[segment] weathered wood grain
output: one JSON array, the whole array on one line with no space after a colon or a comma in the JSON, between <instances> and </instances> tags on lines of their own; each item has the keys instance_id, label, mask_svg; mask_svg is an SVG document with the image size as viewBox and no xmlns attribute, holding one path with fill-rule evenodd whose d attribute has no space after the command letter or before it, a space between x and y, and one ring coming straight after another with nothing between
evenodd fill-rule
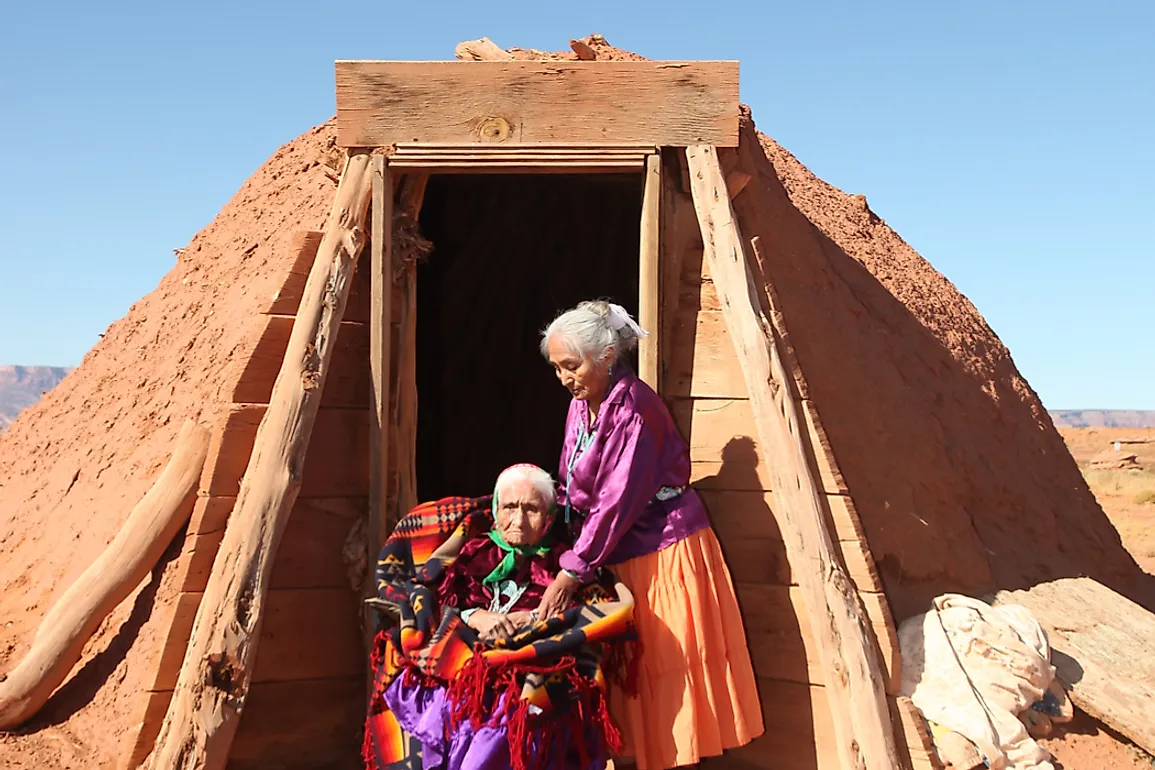
<instances>
[{"instance_id":1,"label":"weathered wood grain","mask_svg":"<svg viewBox=\"0 0 1155 770\"><path fill-rule=\"evenodd\" d=\"M1052 660L1058 678L1077 707L1126 736L1150 753L1155 754L1155 615L1089 577L1059 579L1039 584L1027 590L1001 591L994 598L994 604L1018 604L1028 609L1046 630L1052 649Z\"/></svg>"},{"instance_id":2,"label":"weathered wood grain","mask_svg":"<svg viewBox=\"0 0 1155 770\"><path fill-rule=\"evenodd\" d=\"M360 751L364 719L365 688L363 675L338 679L256 683L252 685L238 731L229 758L229 770L266 770L270 768L358 768L362 766Z\"/></svg>"},{"instance_id":3,"label":"weathered wood grain","mask_svg":"<svg viewBox=\"0 0 1155 770\"><path fill-rule=\"evenodd\" d=\"M638 342L638 373L640 378L655 390L659 392L660 318L661 299L660 270L661 157L653 153L646 161L640 227L638 311L638 323L650 334Z\"/></svg>"},{"instance_id":4,"label":"weathered wood grain","mask_svg":"<svg viewBox=\"0 0 1155 770\"><path fill-rule=\"evenodd\" d=\"M368 415L366 409L319 409L305 462L300 497L355 497L367 495L368 486ZM267 409L265 405L235 404L229 408L223 427L210 448L208 469L202 479L201 495L236 496L251 455L259 424Z\"/></svg>"},{"instance_id":5,"label":"weathered wood grain","mask_svg":"<svg viewBox=\"0 0 1155 770\"><path fill-rule=\"evenodd\" d=\"M253 675L253 683L334 678L363 675L366 665L359 619L361 598L346 585L338 588L272 589L269 593Z\"/></svg>"},{"instance_id":6,"label":"weathered wood grain","mask_svg":"<svg viewBox=\"0 0 1155 770\"><path fill-rule=\"evenodd\" d=\"M750 643L752 657L758 677L822 684L824 679L820 650L808 620L803 590L797 586L768 585L736 581L735 586L743 612ZM882 612L874 594L863 597L870 625L878 639L887 675L887 692L892 695L899 691L900 660L897 639L888 629L888 616Z\"/></svg>"},{"instance_id":7,"label":"weathered wood grain","mask_svg":"<svg viewBox=\"0 0 1155 770\"><path fill-rule=\"evenodd\" d=\"M656 146L683 146L700 142L732 147L738 145L738 62L542 62L538 61L440 62L337 61L336 76L338 143L344 147L388 146L398 142L499 142L507 144L554 142L646 143Z\"/></svg>"},{"instance_id":8,"label":"weathered wood grain","mask_svg":"<svg viewBox=\"0 0 1155 770\"><path fill-rule=\"evenodd\" d=\"M369 366L370 332L366 323L342 322L334 348L331 374L327 381L321 404L325 407L367 407L369 403L370 379L366 376ZM237 403L260 404L268 403L289 342L294 320L293 316L267 315L263 331L242 365L241 373L227 400Z\"/></svg>"}]
</instances>

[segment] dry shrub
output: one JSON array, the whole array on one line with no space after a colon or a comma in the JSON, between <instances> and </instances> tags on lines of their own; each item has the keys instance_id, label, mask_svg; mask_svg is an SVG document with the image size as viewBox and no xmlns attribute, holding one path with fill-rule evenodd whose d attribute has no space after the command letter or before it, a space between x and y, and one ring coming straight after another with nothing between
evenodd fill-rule
<instances>
[{"instance_id":1,"label":"dry shrub","mask_svg":"<svg viewBox=\"0 0 1155 770\"><path fill-rule=\"evenodd\" d=\"M1148 470L1096 470L1084 469L1083 473L1092 491L1097 497L1106 496L1121 496L1133 498L1142 493L1155 490L1155 472Z\"/></svg>"},{"instance_id":2,"label":"dry shrub","mask_svg":"<svg viewBox=\"0 0 1155 770\"><path fill-rule=\"evenodd\" d=\"M1155 504L1155 489L1146 489L1135 494L1132 500L1136 504Z\"/></svg>"}]
</instances>

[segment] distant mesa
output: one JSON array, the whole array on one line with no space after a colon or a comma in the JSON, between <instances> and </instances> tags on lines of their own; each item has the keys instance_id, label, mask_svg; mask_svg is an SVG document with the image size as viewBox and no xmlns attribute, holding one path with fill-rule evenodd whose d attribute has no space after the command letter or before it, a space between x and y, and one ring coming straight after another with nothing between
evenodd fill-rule
<instances>
[{"instance_id":1,"label":"distant mesa","mask_svg":"<svg viewBox=\"0 0 1155 770\"><path fill-rule=\"evenodd\" d=\"M72 369L65 367L7 365L0 365L0 431L5 430L24 409L36 403L44 393L56 386Z\"/></svg>"},{"instance_id":2,"label":"distant mesa","mask_svg":"<svg viewBox=\"0 0 1155 770\"><path fill-rule=\"evenodd\" d=\"M1155 410L1049 410L1056 427L1079 428L1155 428Z\"/></svg>"}]
</instances>

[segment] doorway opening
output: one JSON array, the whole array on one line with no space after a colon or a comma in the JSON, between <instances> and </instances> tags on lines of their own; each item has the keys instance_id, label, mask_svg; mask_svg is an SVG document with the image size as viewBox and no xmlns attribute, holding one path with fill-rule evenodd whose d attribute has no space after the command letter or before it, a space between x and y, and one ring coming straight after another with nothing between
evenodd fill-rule
<instances>
[{"instance_id":1,"label":"doorway opening","mask_svg":"<svg viewBox=\"0 0 1155 770\"><path fill-rule=\"evenodd\" d=\"M416 446L418 499L429 500L448 495L488 494L498 473L511 464L530 461L556 474L566 412L570 398L539 351L540 331L560 312L585 299L601 298L615 301L637 315L639 279L639 225L643 188L642 174L532 175L434 175L428 184L420 217L421 234L433 243L433 250L417 271L417 362L418 420Z\"/></svg>"}]
</instances>

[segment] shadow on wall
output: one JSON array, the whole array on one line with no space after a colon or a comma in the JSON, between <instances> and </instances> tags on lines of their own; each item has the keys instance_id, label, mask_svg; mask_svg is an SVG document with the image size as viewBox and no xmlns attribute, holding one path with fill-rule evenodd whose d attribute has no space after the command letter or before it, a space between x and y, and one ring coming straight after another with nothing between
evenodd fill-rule
<instances>
[{"instance_id":1,"label":"shadow on wall","mask_svg":"<svg viewBox=\"0 0 1155 770\"><path fill-rule=\"evenodd\" d=\"M788 328L817 410L855 503L897 621L925 610L932 597L950 591L977 596L999 589L1015 589L1066 576L1087 575L1153 609L1155 594L1091 493L1045 411L992 331L953 286L916 255L904 256L872 241L872 221L835 223L854 229L843 235L862 246L873 272L845 251L795 207L759 143L751 120L743 119L739 164L755 177L734 203L745 239L760 235L767 250L767 277L777 288Z\"/></svg>"},{"instance_id":2,"label":"shadow on wall","mask_svg":"<svg viewBox=\"0 0 1155 770\"><path fill-rule=\"evenodd\" d=\"M809 665L801 631L790 597L790 574L785 548L764 493L756 470L759 460L753 439L744 436L731 439L722 450L720 466L716 474L698 480L694 485L706 502L739 596L748 645L761 696L765 734L747 746L727 752L725 756L708 761L711 766L722 767L762 766L766 756L779 757L783 767L809 768L819 766L815 741L807 737L816 734L811 700ZM741 507L724 508L734 497L731 491L741 491ZM743 524L755 523L757 536L752 536Z\"/></svg>"}]
</instances>

